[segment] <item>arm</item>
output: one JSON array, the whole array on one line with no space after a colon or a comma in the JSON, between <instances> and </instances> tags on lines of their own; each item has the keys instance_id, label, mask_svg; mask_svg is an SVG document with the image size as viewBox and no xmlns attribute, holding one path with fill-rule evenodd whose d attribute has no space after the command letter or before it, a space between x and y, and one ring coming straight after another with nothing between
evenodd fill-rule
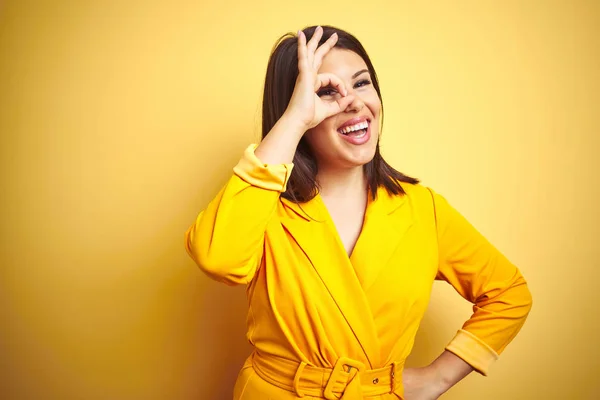
<instances>
[{"instance_id":1,"label":"arm","mask_svg":"<svg viewBox=\"0 0 600 400\"><path fill-rule=\"evenodd\" d=\"M419 399L436 399L474 370L486 376L490 366L521 329L531 309L532 299L525 280L518 269L494 247L461 215L441 196L430 190L434 206L438 241L439 259L438 271L436 279L445 281L452 285L461 296L473 303L473 313L439 357L426 368L406 368L404 380L407 400Z\"/></svg>"},{"instance_id":2,"label":"arm","mask_svg":"<svg viewBox=\"0 0 600 400\"><path fill-rule=\"evenodd\" d=\"M280 194L285 190L293 165L289 164L277 164L271 165L263 164L255 155L254 146L250 146L245 152L243 157L234 169L234 174L226 185L210 203L205 210L198 215L195 222L187 231L185 237L185 246L188 253L203 271L213 279L232 285L236 284L247 283L253 278L261 260L266 227L274 216Z\"/></svg>"},{"instance_id":3,"label":"arm","mask_svg":"<svg viewBox=\"0 0 600 400\"><path fill-rule=\"evenodd\" d=\"M342 82L336 76L317 73L325 54L335 45L338 37L334 34L323 45L317 47L322 35L322 29L317 29L308 44L303 33L298 34L298 62L299 74L291 99L285 112L269 132L258 147L253 146L247 149L243 157L234 169L234 174L227 184L196 219L185 235L185 245L188 253L205 273L214 279L233 285L251 282L262 259L265 233L269 224L273 220L281 192L285 191L293 167L291 163L300 139L307 130L317 125L323 120L344 110L353 99L346 92ZM322 86L335 86L344 96L334 102L324 102L315 94Z\"/></svg>"},{"instance_id":4,"label":"arm","mask_svg":"<svg viewBox=\"0 0 600 400\"><path fill-rule=\"evenodd\" d=\"M436 399L469 374L474 370L472 366L454 354L446 350L432 363L426 367L418 368L406 368L403 372L403 381L406 400L432 400Z\"/></svg>"},{"instance_id":5,"label":"arm","mask_svg":"<svg viewBox=\"0 0 600 400\"><path fill-rule=\"evenodd\" d=\"M514 338L524 324L532 305L532 298L526 282L518 269L492 245L460 214L441 196L431 191L434 203L437 227L439 255L439 265L437 279L444 280L453 286L458 293L473 304L473 314L445 349L461 358L483 375L487 375L490 366Z\"/></svg>"},{"instance_id":6,"label":"arm","mask_svg":"<svg viewBox=\"0 0 600 400\"><path fill-rule=\"evenodd\" d=\"M253 145L247 148L242 158L234 168L234 174L227 184L200 214L185 234L185 244L188 254L209 277L230 285L250 283L262 259L265 230L274 216L281 193L285 191L293 166L292 161L297 146L304 132L302 126L285 114L274 126L259 146Z\"/></svg>"}]
</instances>

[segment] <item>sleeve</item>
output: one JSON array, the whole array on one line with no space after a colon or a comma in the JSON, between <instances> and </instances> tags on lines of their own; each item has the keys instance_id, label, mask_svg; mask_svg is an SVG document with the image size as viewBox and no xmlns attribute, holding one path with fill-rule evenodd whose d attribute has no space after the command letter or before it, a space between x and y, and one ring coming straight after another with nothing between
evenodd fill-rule
<instances>
[{"instance_id":1,"label":"sleeve","mask_svg":"<svg viewBox=\"0 0 600 400\"><path fill-rule=\"evenodd\" d=\"M449 344L445 348L470 364L476 371L487 376L490 367L523 326L532 306L532 298L526 282L519 270L491 244L460 214L441 196L430 189L433 199L437 230L439 254L439 264L436 279L448 282L464 298L473 304L473 313Z\"/></svg>"},{"instance_id":2,"label":"sleeve","mask_svg":"<svg viewBox=\"0 0 600 400\"><path fill-rule=\"evenodd\" d=\"M285 191L294 164L265 165L253 154L257 146L253 144L248 147L240 161L234 168L234 173L226 185L198 216L185 235L185 247L190 256L209 277L229 285L246 284L252 280L262 258L265 231L268 224L274 216L281 193Z\"/></svg>"}]
</instances>

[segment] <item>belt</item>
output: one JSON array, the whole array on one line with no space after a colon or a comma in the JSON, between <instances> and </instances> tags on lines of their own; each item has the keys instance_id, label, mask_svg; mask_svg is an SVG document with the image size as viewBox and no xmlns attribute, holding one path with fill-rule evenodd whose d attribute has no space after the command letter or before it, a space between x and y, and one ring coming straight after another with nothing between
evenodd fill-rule
<instances>
[{"instance_id":1,"label":"belt","mask_svg":"<svg viewBox=\"0 0 600 400\"><path fill-rule=\"evenodd\" d=\"M300 398L307 396L320 397L329 400L362 400L364 396L374 396L397 392L401 395L401 383L400 371L404 363L395 362L383 368L368 370L363 363L346 357L340 357L332 368L323 368L311 366L304 362L296 362L274 356L261 354L255 352L252 357L252 365L256 373L264 380L278 387L295 393Z\"/></svg>"}]
</instances>

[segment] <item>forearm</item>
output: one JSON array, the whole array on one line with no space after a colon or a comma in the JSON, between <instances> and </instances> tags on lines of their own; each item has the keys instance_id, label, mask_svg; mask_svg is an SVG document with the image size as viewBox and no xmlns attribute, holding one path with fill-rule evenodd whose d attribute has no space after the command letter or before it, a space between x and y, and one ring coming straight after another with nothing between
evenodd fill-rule
<instances>
[{"instance_id":1,"label":"forearm","mask_svg":"<svg viewBox=\"0 0 600 400\"><path fill-rule=\"evenodd\" d=\"M426 367L416 368L406 368L403 372L403 381L405 397L408 400L418 399L423 400L437 399L444 393L474 370L470 365L457 356L448 351L444 351L436 360Z\"/></svg>"},{"instance_id":2,"label":"forearm","mask_svg":"<svg viewBox=\"0 0 600 400\"><path fill-rule=\"evenodd\" d=\"M265 164L291 164L293 160L298 144L305 132L300 122L284 114L277 122L255 150L255 155Z\"/></svg>"},{"instance_id":3,"label":"forearm","mask_svg":"<svg viewBox=\"0 0 600 400\"><path fill-rule=\"evenodd\" d=\"M474 370L473 367L456 355L449 351L446 350L429 366L439 389L439 394L445 393L447 391L453 386L463 379Z\"/></svg>"}]
</instances>

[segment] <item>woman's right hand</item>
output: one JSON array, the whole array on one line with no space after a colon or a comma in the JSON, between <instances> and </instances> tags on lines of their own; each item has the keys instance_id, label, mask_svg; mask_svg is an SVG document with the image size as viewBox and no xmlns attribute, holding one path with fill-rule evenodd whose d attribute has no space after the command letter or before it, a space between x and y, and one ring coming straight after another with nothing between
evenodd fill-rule
<instances>
[{"instance_id":1,"label":"woman's right hand","mask_svg":"<svg viewBox=\"0 0 600 400\"><path fill-rule=\"evenodd\" d=\"M292 163L300 140L306 131L316 126L325 119L336 114L344 111L354 99L353 95L349 95L341 79L332 74L319 74L318 71L324 57L333 47L337 41L337 35L332 35L322 46L317 46L323 34L323 29L319 26L315 31L311 39L307 44L305 34L301 30L298 35L298 62L299 74L297 78L292 96L286 110L255 150L255 156L265 164L287 164ZM330 87L340 94L335 96L329 96L327 100L322 100L317 94L323 87ZM328 100L335 97L336 101Z\"/></svg>"},{"instance_id":2,"label":"woman's right hand","mask_svg":"<svg viewBox=\"0 0 600 400\"><path fill-rule=\"evenodd\" d=\"M298 31L298 65L299 73L292 96L285 113L291 119L299 122L303 127L305 131L314 127L327 118L344 111L353 100L353 96L348 94L344 84L336 75L327 73L319 74L318 72L324 57L334 46L338 39L337 33L333 34L324 44L317 48L319 42L323 34L323 29L318 26L308 44L303 31ZM320 89L326 87L332 87L340 94L335 101L324 101L317 94Z\"/></svg>"}]
</instances>

